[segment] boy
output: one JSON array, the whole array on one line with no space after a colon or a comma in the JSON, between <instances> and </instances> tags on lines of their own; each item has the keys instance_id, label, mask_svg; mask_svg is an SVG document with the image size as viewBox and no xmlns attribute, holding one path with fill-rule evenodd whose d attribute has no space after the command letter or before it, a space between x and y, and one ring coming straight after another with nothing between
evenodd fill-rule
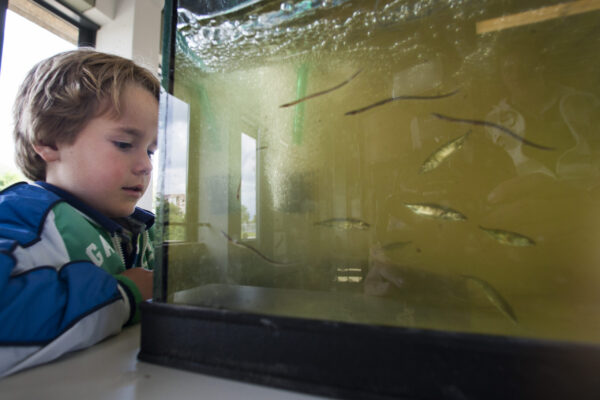
<instances>
[{"instance_id":1,"label":"boy","mask_svg":"<svg viewBox=\"0 0 600 400\"><path fill-rule=\"evenodd\" d=\"M148 186L152 167L150 158L156 147L157 134L159 82L150 72L121 57L100 53L89 48L59 54L39 63L29 72L18 93L15 105L15 138L17 163L32 184L18 183L0 192L0 377L55 359L65 353L86 347L120 331L123 326L137 321L139 302L151 297L153 249L149 231L154 219L152 214L134 206Z\"/></svg>"}]
</instances>

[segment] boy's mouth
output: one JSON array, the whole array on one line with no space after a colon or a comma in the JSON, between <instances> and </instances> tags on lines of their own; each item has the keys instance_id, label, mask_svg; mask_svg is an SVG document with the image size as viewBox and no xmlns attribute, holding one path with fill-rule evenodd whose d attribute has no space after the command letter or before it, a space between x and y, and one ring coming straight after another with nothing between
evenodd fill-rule
<instances>
[{"instance_id":1,"label":"boy's mouth","mask_svg":"<svg viewBox=\"0 0 600 400\"><path fill-rule=\"evenodd\" d=\"M122 187L122 189L128 192L132 192L142 194L144 189L142 185L135 185L137 186Z\"/></svg>"}]
</instances>

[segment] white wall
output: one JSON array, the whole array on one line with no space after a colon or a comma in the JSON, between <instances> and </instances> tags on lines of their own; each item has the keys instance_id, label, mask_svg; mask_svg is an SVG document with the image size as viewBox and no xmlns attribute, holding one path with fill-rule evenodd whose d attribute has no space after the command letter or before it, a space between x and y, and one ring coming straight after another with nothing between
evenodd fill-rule
<instances>
[{"instance_id":1,"label":"white wall","mask_svg":"<svg viewBox=\"0 0 600 400\"><path fill-rule=\"evenodd\" d=\"M119 55L130 59L156 73L158 78L160 55L159 51L160 43L161 12L164 5L164 0L96 0L96 6L91 10L85 12L86 16L101 26L96 38L96 49L102 51ZM140 201L139 206L151 210L152 206L152 196L153 188L151 184L144 196Z\"/></svg>"}]
</instances>

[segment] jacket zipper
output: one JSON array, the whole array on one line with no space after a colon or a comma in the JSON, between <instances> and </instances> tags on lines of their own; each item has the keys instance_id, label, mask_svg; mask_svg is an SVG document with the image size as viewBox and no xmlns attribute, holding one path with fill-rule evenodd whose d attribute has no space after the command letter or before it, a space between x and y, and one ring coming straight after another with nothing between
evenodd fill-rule
<instances>
[{"instance_id":1,"label":"jacket zipper","mask_svg":"<svg viewBox=\"0 0 600 400\"><path fill-rule=\"evenodd\" d=\"M114 246L120 257L123 267L126 268L124 256L123 251L121 244L121 240L119 236L118 235L113 233L111 236L112 241Z\"/></svg>"}]
</instances>

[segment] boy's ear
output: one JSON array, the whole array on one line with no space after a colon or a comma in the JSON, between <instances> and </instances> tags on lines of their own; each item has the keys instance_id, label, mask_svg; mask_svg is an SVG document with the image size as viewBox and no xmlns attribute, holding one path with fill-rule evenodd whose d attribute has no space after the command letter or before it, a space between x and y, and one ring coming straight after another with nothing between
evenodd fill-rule
<instances>
[{"instance_id":1,"label":"boy's ear","mask_svg":"<svg viewBox=\"0 0 600 400\"><path fill-rule=\"evenodd\" d=\"M56 146L50 145L46 145L38 144L33 146L35 151L46 163L58 160L60 155L60 154Z\"/></svg>"}]
</instances>

